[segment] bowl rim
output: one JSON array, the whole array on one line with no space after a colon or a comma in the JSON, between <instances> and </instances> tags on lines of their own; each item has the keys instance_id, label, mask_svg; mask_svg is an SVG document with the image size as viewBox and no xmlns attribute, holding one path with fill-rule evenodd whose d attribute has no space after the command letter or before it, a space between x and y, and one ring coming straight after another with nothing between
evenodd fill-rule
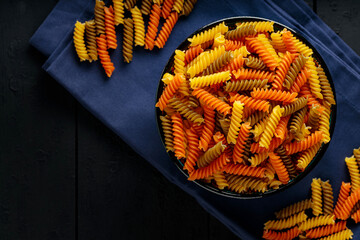
<instances>
[{"instance_id":1,"label":"bowl rim","mask_svg":"<svg viewBox=\"0 0 360 240\"><path fill-rule=\"evenodd\" d=\"M323 143L315 156L303 172L299 173L296 177L292 179L286 184L281 186L277 189L270 189L262 193L241 194L227 190L221 190L210 184L199 180L191 181L198 186L208 191L221 196L236 199L257 199L273 195L283 191L297 184L306 176L307 176L318 163L325 153L330 143L331 139L327 144ZM265 18L252 16L236 16L234 17L224 18L210 23L198 29L191 34L182 42L178 45L176 49L183 49L191 43L187 39L201 32L223 22L226 24L234 24L240 21L246 22L255 21L269 21L274 22L274 27L285 28L289 30L296 37L312 49L314 58L323 68L334 94L334 98L336 102L336 94L334 84L329 70L325 62L320 54L314 46L304 37L291 28L279 22ZM165 72L169 72L169 70L173 64L175 54L174 50L171 56L163 69L158 85L155 98L155 104L160 97L164 84L161 79ZM163 116L159 108L155 107L155 116L159 135L165 151L166 151L164 137L160 117ZM330 138L332 138L335 126L337 109L337 105L332 105L330 115L330 129L329 127ZM183 170L183 165L180 160L178 160L172 152L167 152L167 154L172 161L184 176L188 179L187 171Z\"/></svg>"}]
</instances>

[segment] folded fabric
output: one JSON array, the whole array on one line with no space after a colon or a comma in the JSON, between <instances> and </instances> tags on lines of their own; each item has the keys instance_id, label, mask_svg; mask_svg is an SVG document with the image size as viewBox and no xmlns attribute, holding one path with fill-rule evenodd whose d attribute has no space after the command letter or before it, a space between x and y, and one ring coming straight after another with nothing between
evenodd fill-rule
<instances>
[{"instance_id":1,"label":"folded fabric","mask_svg":"<svg viewBox=\"0 0 360 240\"><path fill-rule=\"evenodd\" d=\"M121 47L110 54L116 68L111 78L107 79L99 62L93 63L79 62L72 41L72 31L75 20L84 21L93 17L93 6L86 0L62 0L56 7L32 38L30 43L50 58L44 65L44 69L70 92L80 103L123 139L139 154L148 161L172 182L197 199L200 205L221 221L242 239L259 239L262 234L263 224L273 217L273 212L289 204L309 197L311 178L319 177L325 180L329 179L335 191L333 195L337 196L341 182L348 179L344 158L352 154L352 149L360 145L360 103L360 96L357 92L360 88L360 58L325 24L321 21L303 1L266 1L226 0L221 2L214 0L199 0L189 17L179 19L164 49L150 52L140 49L135 49L133 62L126 64L121 61ZM337 118L334 134L327 151L316 167L298 183L286 190L274 195L254 200L241 200L227 198L213 194L186 180L166 154L158 133L155 117L155 95L162 70L175 49L187 36L197 29L216 20L235 16L257 16L274 20L289 26L309 40L323 57L330 71L335 85L337 102ZM356 236L360 236L360 226L350 226Z\"/></svg>"}]
</instances>

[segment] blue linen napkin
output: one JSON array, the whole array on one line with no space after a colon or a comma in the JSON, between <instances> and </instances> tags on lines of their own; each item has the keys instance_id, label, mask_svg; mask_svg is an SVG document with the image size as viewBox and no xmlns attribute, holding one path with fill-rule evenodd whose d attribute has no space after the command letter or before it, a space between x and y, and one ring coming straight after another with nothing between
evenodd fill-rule
<instances>
[{"instance_id":1,"label":"blue linen napkin","mask_svg":"<svg viewBox=\"0 0 360 240\"><path fill-rule=\"evenodd\" d=\"M221 2L214 0L199 0L189 17L179 19L164 49L149 52L139 48L135 49L133 62L129 64L122 63L121 47L110 54L116 68L111 79L107 79L100 63L80 63L76 55L72 41L72 32L75 20L84 21L93 17L93 1L81 0L61 0L31 39L30 43L50 58L44 65L44 69L70 92L80 103L123 139L139 154L161 172L164 176L197 199L200 205L221 221L242 239L259 239L262 234L263 224L268 220L274 218L273 212L289 204L309 197L312 178L319 177L324 180L329 179L334 189L334 196L337 196L342 181L350 181L344 161L344 157L352 155L352 149L360 146L360 104L360 96L358 92L360 88L360 58L302 1L225 0ZM235 16L256 16L271 19L289 26L309 40L319 52L327 64L335 85L337 101L337 119L334 133L328 149L323 158L313 170L297 184L276 195L254 200L244 200L230 199L213 194L186 180L168 157L162 145L157 129L154 106L157 86L163 68L178 45L190 34L197 29L216 20ZM360 237L360 226L350 225L355 235Z\"/></svg>"}]
</instances>

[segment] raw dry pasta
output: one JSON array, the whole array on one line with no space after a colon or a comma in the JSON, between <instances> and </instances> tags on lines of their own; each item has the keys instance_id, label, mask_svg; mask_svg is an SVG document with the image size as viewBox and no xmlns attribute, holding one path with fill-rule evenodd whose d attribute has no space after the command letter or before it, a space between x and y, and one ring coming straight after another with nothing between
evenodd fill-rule
<instances>
[{"instance_id":1,"label":"raw dry pasta","mask_svg":"<svg viewBox=\"0 0 360 240\"><path fill-rule=\"evenodd\" d=\"M293 239L297 236L301 239L352 239L353 233L347 226L347 220L351 218L356 224L360 221L360 188L354 188L350 194L352 184L343 182L342 183L335 207L334 209L333 190L329 180L323 181L319 179L313 179L311 186L312 200L305 200L289 206L275 213L276 218L281 220L270 220L264 224L263 239ZM345 157L346 164L352 163L348 170L352 180L354 176L359 177L359 171L355 171L351 168L360 168L356 163L354 165L355 157ZM297 222L295 220L299 215L296 214L312 207L312 214L310 211L307 219L303 219ZM289 236L290 229L298 228L298 234ZM358 154L358 149L354 149L352 152ZM289 229L286 231L280 230L284 228Z\"/></svg>"},{"instance_id":2,"label":"raw dry pasta","mask_svg":"<svg viewBox=\"0 0 360 240\"><path fill-rule=\"evenodd\" d=\"M134 29L135 33L134 38L135 46L144 46L145 44L145 30L144 21L141 13L137 6L135 6L135 7L131 9L131 12L134 24Z\"/></svg>"},{"instance_id":3,"label":"raw dry pasta","mask_svg":"<svg viewBox=\"0 0 360 240\"><path fill-rule=\"evenodd\" d=\"M83 25L76 23L74 29L74 47L81 62L87 60L90 62L98 60L97 43L97 38L104 34L107 44L107 49L116 49L118 44L122 44L123 61L129 64L133 58L133 47L138 46L143 47L148 50L153 50L155 45L159 48L163 48L174 26L178 20L179 16L188 16L194 7L196 0L166 0L163 4L162 0L152 1L154 0L145 0L141 1L133 0L118 0L108 1L96 0L94 6L94 19L90 19ZM180 91L186 96L190 95L188 89L188 79L182 85ZM185 65L195 54L199 54L199 50L203 51L199 45L192 53L185 58ZM123 29L122 40L117 42L117 30ZM123 28L114 28L120 24L124 24ZM162 27L158 35L158 27L161 23ZM111 76L109 69L106 75ZM101 52L102 56L104 57L105 52ZM145 26L147 26L147 30L145 35ZM143 18L143 16L150 15L149 17ZM162 15L164 20L160 19Z\"/></svg>"},{"instance_id":4,"label":"raw dry pasta","mask_svg":"<svg viewBox=\"0 0 360 240\"><path fill-rule=\"evenodd\" d=\"M132 61L133 55L133 20L130 18L126 18L124 21L124 28L123 47L123 51L122 49L124 61L128 63Z\"/></svg>"},{"instance_id":5,"label":"raw dry pasta","mask_svg":"<svg viewBox=\"0 0 360 240\"><path fill-rule=\"evenodd\" d=\"M95 22L94 20L90 20L85 22L86 34L86 46L90 59L94 61L98 60L97 48L96 41L96 27Z\"/></svg>"},{"instance_id":6,"label":"raw dry pasta","mask_svg":"<svg viewBox=\"0 0 360 240\"><path fill-rule=\"evenodd\" d=\"M170 117L174 114L179 114L183 121L183 131L187 137L187 155L183 157L176 156L189 174L189 180L203 181L216 186L222 191L230 191L242 194L260 193L283 186L306 170L323 144L330 141L331 103L327 104L319 95L317 82L310 83L311 74L318 73L318 64L312 50L285 29L274 32L274 23L260 21L248 23L239 23L237 27L221 22L189 37L187 46L182 49L176 49L167 72L162 77L164 84L163 93L168 92L167 88L173 84L175 74L183 76L184 81L169 98L167 103L159 99L158 105L162 111L161 115ZM324 190L314 190L314 194L320 191L320 197L314 197L318 203L324 194L324 206L321 202L321 212L332 213L331 208L330 187L324 182ZM307 201L293 215L312 207L318 209ZM165 1L163 6L171 5L172 1ZM166 15L167 7L163 7L162 14ZM160 33L154 45L159 44ZM272 237L278 233L271 232Z\"/></svg>"},{"instance_id":7,"label":"raw dry pasta","mask_svg":"<svg viewBox=\"0 0 360 240\"><path fill-rule=\"evenodd\" d=\"M74 43L77 54L81 62L82 61L89 60L89 56L85 45L85 41L84 37L85 31L85 24L78 21L77 21L75 25L74 33L73 40L74 38Z\"/></svg>"},{"instance_id":8,"label":"raw dry pasta","mask_svg":"<svg viewBox=\"0 0 360 240\"><path fill-rule=\"evenodd\" d=\"M112 73L113 72L115 68L112 62L111 61L109 54L107 50L107 45L106 38L104 34L101 34L100 36L96 38L97 44L97 50L100 61L108 77L111 77Z\"/></svg>"}]
</instances>

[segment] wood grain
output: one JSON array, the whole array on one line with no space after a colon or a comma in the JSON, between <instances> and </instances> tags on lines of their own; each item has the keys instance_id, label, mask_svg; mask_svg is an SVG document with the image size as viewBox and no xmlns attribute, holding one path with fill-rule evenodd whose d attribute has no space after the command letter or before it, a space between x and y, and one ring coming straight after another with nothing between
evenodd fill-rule
<instances>
[{"instance_id":1,"label":"wood grain","mask_svg":"<svg viewBox=\"0 0 360 240\"><path fill-rule=\"evenodd\" d=\"M38 51L28 45L29 39L55 5L56 1L2 1L0 12L0 70L1 74L0 89L0 210L0 239L75 239L74 221L75 189L74 185L75 135L75 100L47 74L40 68L46 59Z\"/></svg>"},{"instance_id":2,"label":"wood grain","mask_svg":"<svg viewBox=\"0 0 360 240\"><path fill-rule=\"evenodd\" d=\"M359 14L360 6L360 1L356 0L344 0L340 1L330 0L318 0L318 10L318 14L322 20L332 28L357 54L360 54L360 45L358 44L360 33L358 26L360 22L360 12Z\"/></svg>"}]
</instances>

